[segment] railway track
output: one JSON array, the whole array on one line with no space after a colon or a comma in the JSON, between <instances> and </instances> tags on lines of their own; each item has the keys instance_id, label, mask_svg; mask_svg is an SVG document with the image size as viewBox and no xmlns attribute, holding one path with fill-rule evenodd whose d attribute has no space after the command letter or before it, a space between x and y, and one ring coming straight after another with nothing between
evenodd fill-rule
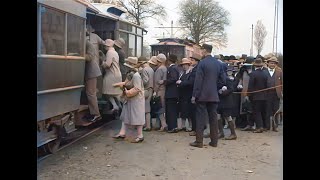
<instances>
[{"instance_id":1,"label":"railway track","mask_svg":"<svg viewBox=\"0 0 320 180\"><path fill-rule=\"evenodd\" d=\"M113 120L104 121L106 120L102 120L84 128L81 127L79 128L75 131L69 134L67 138L63 139L60 146L56 152L52 154L47 152L46 151L44 147L39 147L38 150L38 159L37 161L38 163L47 158L53 155L57 152L65 148L82 139L110 124L112 121Z\"/></svg>"}]
</instances>

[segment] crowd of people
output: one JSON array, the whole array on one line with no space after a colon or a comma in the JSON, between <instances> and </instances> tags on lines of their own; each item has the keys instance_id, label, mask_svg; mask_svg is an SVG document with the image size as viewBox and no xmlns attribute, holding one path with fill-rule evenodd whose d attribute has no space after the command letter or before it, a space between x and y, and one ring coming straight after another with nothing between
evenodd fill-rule
<instances>
[{"instance_id":1,"label":"crowd of people","mask_svg":"<svg viewBox=\"0 0 320 180\"><path fill-rule=\"evenodd\" d=\"M101 119L97 103L96 90L98 78L102 78L102 94L112 105L112 111L120 113L121 129L113 138L118 139L127 139L135 143L144 141L143 131L149 131L156 130L160 132L175 133L182 131L189 132L189 136L196 136L196 140L189 145L197 147L203 147L203 138L211 138L210 146L217 147L218 139L237 140L236 127L244 131L252 131L257 134L269 130L278 131L277 128L280 123L282 98L282 71L274 54L269 54L265 56L247 57L244 53L241 57L217 55L212 56L212 46L207 44L201 45L201 54L193 53L192 57L186 57L180 60L173 54L159 54L148 59L144 57L126 57L122 48L126 44L123 39L112 40L108 39L104 41L95 34L89 24L87 28L86 61L86 91L90 113L85 119L89 121L95 121ZM225 137L223 128L230 128L230 135ZM152 123L153 118L159 123L159 127ZM99 45L103 45L104 49L99 51ZM211 133L204 133L206 128Z\"/></svg>"}]
</instances>

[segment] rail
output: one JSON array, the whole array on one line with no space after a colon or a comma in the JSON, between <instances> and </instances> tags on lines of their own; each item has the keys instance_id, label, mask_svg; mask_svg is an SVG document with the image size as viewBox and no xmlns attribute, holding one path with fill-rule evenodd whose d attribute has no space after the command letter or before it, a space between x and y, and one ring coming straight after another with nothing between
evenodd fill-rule
<instances>
[{"instance_id":1,"label":"rail","mask_svg":"<svg viewBox=\"0 0 320 180\"><path fill-rule=\"evenodd\" d=\"M79 85L77 86L73 86L62 88L51 89L47 90L39 91L37 93L38 95L51 93L56 92L64 91L69 90L82 88L85 86L83 85Z\"/></svg>"}]
</instances>

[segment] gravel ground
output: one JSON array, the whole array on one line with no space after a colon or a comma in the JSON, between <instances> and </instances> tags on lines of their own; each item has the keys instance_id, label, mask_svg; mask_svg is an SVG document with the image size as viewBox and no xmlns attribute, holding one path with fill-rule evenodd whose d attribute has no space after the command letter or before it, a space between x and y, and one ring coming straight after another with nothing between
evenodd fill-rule
<instances>
[{"instance_id":1,"label":"gravel ground","mask_svg":"<svg viewBox=\"0 0 320 180\"><path fill-rule=\"evenodd\" d=\"M176 134L172 134L154 131L148 132L144 132L145 141L141 143L136 144L125 141L114 140L110 137L119 130L121 124L120 121L112 121L109 125L38 163L38 179L43 180L83 180L124 180L128 179L133 180L151 180L155 179L160 180L210 180L214 179L221 180L278 180L282 179L282 153L283 145L282 126L279 127L279 132L266 132L259 134L237 130L238 139L234 141L219 140L217 149L207 145L201 149L189 146L188 144L196 139L185 132L180 132ZM211 139L204 139L204 143L207 144ZM229 130L225 130L225 134L229 135Z\"/></svg>"}]
</instances>

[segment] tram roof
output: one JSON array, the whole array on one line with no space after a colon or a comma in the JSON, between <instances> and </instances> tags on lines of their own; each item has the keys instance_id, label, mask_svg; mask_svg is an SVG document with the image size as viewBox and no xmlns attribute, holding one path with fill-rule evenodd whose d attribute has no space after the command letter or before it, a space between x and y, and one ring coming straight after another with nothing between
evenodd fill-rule
<instances>
[{"instance_id":1,"label":"tram roof","mask_svg":"<svg viewBox=\"0 0 320 180\"><path fill-rule=\"evenodd\" d=\"M143 29L143 31L147 32L148 31L144 28L136 24L130 22L120 17L122 14L128 12L122 8L115 5L102 3L89 3L89 4L87 7L89 11L88 10L89 14L91 9L91 11L97 11L95 12L90 12L99 16L109 18L115 20L116 20L127 23L129 24Z\"/></svg>"}]
</instances>

